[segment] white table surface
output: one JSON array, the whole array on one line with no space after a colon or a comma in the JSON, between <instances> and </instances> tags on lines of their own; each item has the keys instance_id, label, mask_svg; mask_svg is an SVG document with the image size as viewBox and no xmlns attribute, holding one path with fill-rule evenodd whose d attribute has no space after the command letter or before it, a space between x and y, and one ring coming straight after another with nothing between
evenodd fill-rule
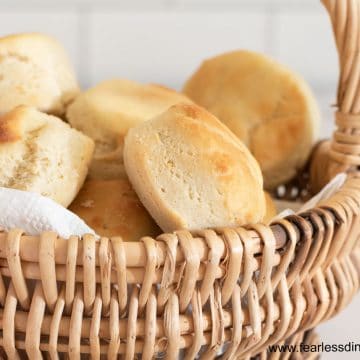
<instances>
[{"instance_id":1,"label":"white table surface","mask_svg":"<svg viewBox=\"0 0 360 360\"><path fill-rule=\"evenodd\" d=\"M358 294L350 305L338 315L334 318L318 327L318 333L320 336L320 340L328 344L345 344L349 342L360 344L360 297ZM338 353L332 352L334 353L324 353L320 356L322 360L334 360L345 359L350 360L360 359L360 352L346 352Z\"/></svg>"}]
</instances>

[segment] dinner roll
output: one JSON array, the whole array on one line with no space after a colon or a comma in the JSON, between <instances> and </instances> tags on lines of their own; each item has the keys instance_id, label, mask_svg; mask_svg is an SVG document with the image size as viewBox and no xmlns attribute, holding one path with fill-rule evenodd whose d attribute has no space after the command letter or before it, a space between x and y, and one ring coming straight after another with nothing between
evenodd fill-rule
<instances>
[{"instance_id":1,"label":"dinner roll","mask_svg":"<svg viewBox=\"0 0 360 360\"><path fill-rule=\"evenodd\" d=\"M161 231L149 215L132 189L130 183L124 178L119 180L87 180L76 198L69 209L83 219L98 235L107 237L116 236L120 236L126 241L135 241L144 236L155 236L160 235Z\"/></svg>"},{"instance_id":2,"label":"dinner roll","mask_svg":"<svg viewBox=\"0 0 360 360\"><path fill-rule=\"evenodd\" d=\"M114 179L127 178L126 172L124 167L122 154L123 148L119 146L119 148L107 154L103 154L95 156L92 161L90 165L88 176L89 179L98 180L109 180Z\"/></svg>"},{"instance_id":3,"label":"dinner roll","mask_svg":"<svg viewBox=\"0 0 360 360\"><path fill-rule=\"evenodd\" d=\"M0 112L7 112L19 105L26 105L33 106L44 112L60 115L64 114L66 106L70 103L79 91L78 84L72 67L65 51L58 41L50 37L42 34L32 33L26 33L24 34L11 35L0 38Z\"/></svg>"},{"instance_id":4,"label":"dinner roll","mask_svg":"<svg viewBox=\"0 0 360 360\"><path fill-rule=\"evenodd\" d=\"M189 101L185 95L173 91L162 86L150 84L146 85L127 80L116 79L102 82L89 90L80 94L70 106L67 111L67 118L71 125L94 139L96 144L94 160L90 169L90 177L100 179L115 179L123 176L123 160L122 156L124 136L130 128L159 114L175 103Z\"/></svg>"},{"instance_id":5,"label":"dinner roll","mask_svg":"<svg viewBox=\"0 0 360 360\"><path fill-rule=\"evenodd\" d=\"M94 148L94 144L91 139L74 129L57 117L45 114L31 107L25 106L20 106L0 117L0 186L39 193L52 199L65 207L69 205L77 194L85 179Z\"/></svg>"},{"instance_id":6,"label":"dinner roll","mask_svg":"<svg viewBox=\"0 0 360 360\"><path fill-rule=\"evenodd\" d=\"M225 126L212 115L202 108L191 104L179 104L173 106L152 120L142 123L129 131L125 139L124 154L125 168L131 182L141 201L158 224L165 232L183 228L196 229L218 226L233 226L259 222L265 214L265 201L262 187L263 183L260 168L244 144Z\"/></svg>"},{"instance_id":7,"label":"dinner roll","mask_svg":"<svg viewBox=\"0 0 360 360\"><path fill-rule=\"evenodd\" d=\"M265 197L266 209L265 216L263 220L264 223L269 224L274 217L276 216L277 212L277 210L274 202L271 196L268 192L265 191L264 193Z\"/></svg>"},{"instance_id":8,"label":"dinner roll","mask_svg":"<svg viewBox=\"0 0 360 360\"><path fill-rule=\"evenodd\" d=\"M67 119L72 126L83 132L95 140L96 146L95 154L100 155L111 152L117 149L119 145L122 146L124 137L130 128L159 114L164 111L172 105L180 102L189 101L185 96L174 91L158 85L148 84L146 85L127 80L117 79L103 82L85 92L81 93L69 107L67 111Z\"/></svg>"},{"instance_id":9,"label":"dinner roll","mask_svg":"<svg viewBox=\"0 0 360 360\"><path fill-rule=\"evenodd\" d=\"M236 51L214 57L204 62L191 78L185 84L184 93L197 103L205 107L229 127L248 147L259 163L264 176L264 184L267 189L272 189L290 180L305 163L309 155L316 136L319 119L319 112L318 107L311 91L303 79L282 65L261 54L248 51Z\"/></svg>"}]
</instances>

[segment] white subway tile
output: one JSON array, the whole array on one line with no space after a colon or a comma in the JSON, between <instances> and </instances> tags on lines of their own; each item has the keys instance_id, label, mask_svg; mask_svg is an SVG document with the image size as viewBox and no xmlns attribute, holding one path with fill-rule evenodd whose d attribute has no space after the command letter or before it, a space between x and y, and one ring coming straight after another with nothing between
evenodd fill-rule
<instances>
[{"instance_id":1,"label":"white subway tile","mask_svg":"<svg viewBox=\"0 0 360 360\"><path fill-rule=\"evenodd\" d=\"M334 109L331 105L335 103L336 93L336 89L338 78L338 66L337 53L333 37L331 25L325 10L314 13L309 12L297 13L289 13L283 12L274 17L272 22L274 27L273 52L274 57L302 75L310 84L314 91L319 103L322 115L322 123L320 137L322 138L331 136L334 126Z\"/></svg>"},{"instance_id":2,"label":"white subway tile","mask_svg":"<svg viewBox=\"0 0 360 360\"><path fill-rule=\"evenodd\" d=\"M335 128L334 107L332 106L335 102L335 98L336 96L335 92L335 88L331 89L322 89L314 88L314 94L318 102L321 114L321 120L319 138L323 139L326 138L330 138Z\"/></svg>"},{"instance_id":3,"label":"white subway tile","mask_svg":"<svg viewBox=\"0 0 360 360\"><path fill-rule=\"evenodd\" d=\"M40 32L48 34L58 39L63 45L67 51L76 69L79 70L81 67L79 63L78 50L78 19L76 13L69 11L2 11L0 7L0 36L14 33L25 32Z\"/></svg>"},{"instance_id":4,"label":"white subway tile","mask_svg":"<svg viewBox=\"0 0 360 360\"><path fill-rule=\"evenodd\" d=\"M157 9L167 8L174 3L175 0L1 0L0 4L0 8L17 9L25 8L26 9L30 8L36 10L40 9L45 10L52 10L56 11L58 9L73 9L79 6L90 6L96 9L103 9L114 8L119 10L128 9L140 9L149 10L154 8Z\"/></svg>"},{"instance_id":5,"label":"white subway tile","mask_svg":"<svg viewBox=\"0 0 360 360\"><path fill-rule=\"evenodd\" d=\"M236 4L240 7L250 5L248 4L256 3L267 4L274 0L174 0L177 4L181 4L183 3L187 4L191 3L212 4L218 4L222 5L225 4L225 6L229 4Z\"/></svg>"},{"instance_id":6,"label":"white subway tile","mask_svg":"<svg viewBox=\"0 0 360 360\"><path fill-rule=\"evenodd\" d=\"M265 50L265 14L256 12L220 12L216 13L196 12L150 12L144 13L122 12L108 13L95 13L90 16L90 44L89 55L91 79L93 83L103 79L114 77L123 77L145 82L159 82L171 86L180 87L186 79L199 65L202 60L210 56L226 51L239 48L247 48L261 51Z\"/></svg>"},{"instance_id":7,"label":"white subway tile","mask_svg":"<svg viewBox=\"0 0 360 360\"><path fill-rule=\"evenodd\" d=\"M226 6L231 5L239 7L237 8L252 6L264 5L264 7L271 5L275 5L282 6L285 8L294 4L302 4L307 6L310 3L315 3L315 0L174 0L175 3L180 4L207 4L212 5L216 4L222 6Z\"/></svg>"},{"instance_id":8,"label":"white subway tile","mask_svg":"<svg viewBox=\"0 0 360 360\"><path fill-rule=\"evenodd\" d=\"M337 80L338 72L337 54L330 22L325 11L317 13L281 13L275 16L272 23L274 27L273 50L273 54L276 58L301 74L315 87L324 86L330 86L334 87L334 93Z\"/></svg>"}]
</instances>

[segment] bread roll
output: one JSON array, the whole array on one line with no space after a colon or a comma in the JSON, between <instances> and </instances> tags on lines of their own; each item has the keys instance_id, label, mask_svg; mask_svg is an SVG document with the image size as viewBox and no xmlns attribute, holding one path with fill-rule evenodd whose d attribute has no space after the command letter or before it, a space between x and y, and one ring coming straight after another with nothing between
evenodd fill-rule
<instances>
[{"instance_id":1,"label":"bread roll","mask_svg":"<svg viewBox=\"0 0 360 360\"><path fill-rule=\"evenodd\" d=\"M64 114L66 106L72 101L79 91L78 84L72 67L63 47L54 39L45 35L33 33L4 36L0 40L0 112L7 112L19 105L26 105L33 106L44 112L60 115Z\"/></svg>"},{"instance_id":2,"label":"bread roll","mask_svg":"<svg viewBox=\"0 0 360 360\"><path fill-rule=\"evenodd\" d=\"M108 179L111 173L116 179L119 175L119 165L122 161L123 139L130 128L159 114L174 104L186 101L191 102L184 95L158 85L146 85L126 80L117 79L105 81L79 95L67 111L67 118L71 125L94 139L96 144L94 163L91 167L90 173L92 177ZM101 166L103 159L106 163L105 168Z\"/></svg>"},{"instance_id":3,"label":"bread roll","mask_svg":"<svg viewBox=\"0 0 360 360\"><path fill-rule=\"evenodd\" d=\"M0 117L0 186L39 193L52 199L65 207L74 199L85 179L94 148L94 144L91 139L74 129L57 117L45 114L33 108L26 106L21 106Z\"/></svg>"},{"instance_id":4,"label":"bread roll","mask_svg":"<svg viewBox=\"0 0 360 360\"><path fill-rule=\"evenodd\" d=\"M123 158L122 153L123 148L121 146L112 152L94 157L90 165L88 176L89 179L96 180L103 180L122 179L120 178L126 179L127 177L125 169L123 162Z\"/></svg>"},{"instance_id":5,"label":"bread roll","mask_svg":"<svg viewBox=\"0 0 360 360\"><path fill-rule=\"evenodd\" d=\"M126 241L135 241L144 236L155 236L160 235L161 231L149 215L132 189L130 183L124 178L119 180L87 180L77 197L71 205L69 209L83 219L98 235L107 237L116 236L120 236Z\"/></svg>"},{"instance_id":6,"label":"bread roll","mask_svg":"<svg viewBox=\"0 0 360 360\"><path fill-rule=\"evenodd\" d=\"M195 229L217 226L233 226L259 222L265 214L265 201L262 188L263 183L260 169L257 163L243 143L212 115L198 106L189 104L179 104L173 106L157 117L130 130L125 139L124 154L125 169L134 188L142 202L159 226L165 231L171 231L182 228Z\"/></svg>"},{"instance_id":7,"label":"bread roll","mask_svg":"<svg viewBox=\"0 0 360 360\"><path fill-rule=\"evenodd\" d=\"M265 191L264 193L265 197L266 209L265 216L263 220L264 223L269 224L274 217L276 216L277 212L277 210L274 202L271 196L268 192Z\"/></svg>"},{"instance_id":8,"label":"bread roll","mask_svg":"<svg viewBox=\"0 0 360 360\"><path fill-rule=\"evenodd\" d=\"M187 82L184 88L184 93L197 103L210 111L229 127L248 147L259 163L263 173L265 188L272 189L294 177L298 169L304 165L309 155L316 136L319 119L319 110L311 91L304 80L284 66L265 56L257 53L246 51L236 51L217 56L204 62L191 78Z\"/></svg>"}]
</instances>

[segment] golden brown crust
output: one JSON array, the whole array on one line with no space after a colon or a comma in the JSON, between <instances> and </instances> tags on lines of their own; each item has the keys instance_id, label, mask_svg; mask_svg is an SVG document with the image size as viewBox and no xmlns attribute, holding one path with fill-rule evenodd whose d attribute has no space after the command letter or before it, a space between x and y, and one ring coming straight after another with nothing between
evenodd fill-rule
<instances>
[{"instance_id":1,"label":"golden brown crust","mask_svg":"<svg viewBox=\"0 0 360 360\"><path fill-rule=\"evenodd\" d=\"M41 112L32 107L26 106L19 106L0 118L0 186L38 193L52 199L62 205L67 207L75 197L83 183L88 171L88 167L92 157L94 146L93 141L58 118Z\"/></svg>"},{"instance_id":2,"label":"golden brown crust","mask_svg":"<svg viewBox=\"0 0 360 360\"><path fill-rule=\"evenodd\" d=\"M24 105L20 105L15 108L9 112L4 114L0 116L0 143L8 143L15 142L21 140L26 132L30 132L39 128L44 125L44 120L42 116L38 116L36 109Z\"/></svg>"},{"instance_id":3,"label":"golden brown crust","mask_svg":"<svg viewBox=\"0 0 360 360\"><path fill-rule=\"evenodd\" d=\"M291 179L306 162L316 136L319 117L318 107L310 90L305 82L298 76L282 65L263 55L247 51L235 51L230 53L226 53L205 61L186 83L184 87L184 93L197 103L204 107L216 116L230 128L248 147L258 161L263 172L265 187L271 189Z\"/></svg>"},{"instance_id":4,"label":"golden brown crust","mask_svg":"<svg viewBox=\"0 0 360 360\"><path fill-rule=\"evenodd\" d=\"M212 124L214 124L214 116L213 116L207 111L204 108L191 104L182 103L178 106L173 108L178 114L182 114L184 116L197 120L202 117L202 120Z\"/></svg>"},{"instance_id":5,"label":"golden brown crust","mask_svg":"<svg viewBox=\"0 0 360 360\"><path fill-rule=\"evenodd\" d=\"M20 107L8 113L4 114L0 116L0 143L14 142L20 140L22 136L22 120L20 116L18 116L22 110Z\"/></svg>"},{"instance_id":6,"label":"golden brown crust","mask_svg":"<svg viewBox=\"0 0 360 360\"><path fill-rule=\"evenodd\" d=\"M143 236L155 236L161 233L160 230L142 205L127 179L120 179L118 180L87 180L76 198L69 208L72 211L84 220L98 235L107 237L116 236L120 236L126 241L134 241L138 240Z\"/></svg>"}]
</instances>

